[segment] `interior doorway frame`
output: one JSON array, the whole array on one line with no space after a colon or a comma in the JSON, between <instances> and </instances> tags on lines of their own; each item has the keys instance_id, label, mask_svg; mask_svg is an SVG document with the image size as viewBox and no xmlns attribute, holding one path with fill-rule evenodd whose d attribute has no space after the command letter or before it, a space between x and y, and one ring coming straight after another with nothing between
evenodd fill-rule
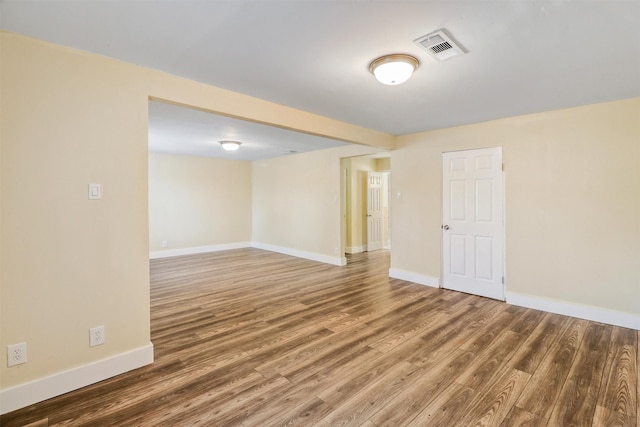
<instances>
[{"instance_id":1,"label":"interior doorway frame","mask_svg":"<svg viewBox=\"0 0 640 427\"><path fill-rule=\"evenodd\" d=\"M346 254L368 252L366 241L366 215L363 219L362 223L365 229L364 244L355 247L356 251L349 251L353 247L347 246L349 226L348 222L349 210L349 196L353 190L351 187L352 183L350 177L355 172L360 172L364 178L363 182L366 188L366 170L352 170L345 165L345 161L350 159L367 157L375 159L386 158L391 158L390 153L385 151L378 153L344 157L340 159L340 166L341 194L340 198L341 204L340 212L341 218L341 234L340 238L341 246L341 257L346 258ZM389 237L385 239L385 227L383 223L383 245L381 250L391 250L391 205L390 194L392 170L390 162L388 168L382 168L378 170L371 170L374 172L379 172L383 174L385 182L387 186L384 192L387 199L386 234ZM367 201L366 196L364 201Z\"/></svg>"}]
</instances>

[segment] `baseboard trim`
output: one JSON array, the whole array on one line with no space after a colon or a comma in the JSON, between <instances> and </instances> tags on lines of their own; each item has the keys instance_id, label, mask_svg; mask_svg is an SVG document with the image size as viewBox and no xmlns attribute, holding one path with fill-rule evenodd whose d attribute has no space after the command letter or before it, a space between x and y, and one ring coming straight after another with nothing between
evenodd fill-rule
<instances>
[{"instance_id":1,"label":"baseboard trim","mask_svg":"<svg viewBox=\"0 0 640 427\"><path fill-rule=\"evenodd\" d=\"M361 245L363 246L359 246L349 247L349 246L345 248L345 252L351 254L362 253L367 251L367 245Z\"/></svg>"},{"instance_id":2,"label":"baseboard trim","mask_svg":"<svg viewBox=\"0 0 640 427\"><path fill-rule=\"evenodd\" d=\"M389 277L403 280L408 281L419 284L439 288L440 286L440 282L439 278L420 274L415 272L394 268L389 268Z\"/></svg>"},{"instance_id":3,"label":"baseboard trim","mask_svg":"<svg viewBox=\"0 0 640 427\"><path fill-rule=\"evenodd\" d=\"M156 259L163 258L186 255L190 255L210 252L214 252L235 249L252 247L251 242L234 242L236 243L219 244L185 248L171 249L156 251L151 251L149 254L149 259Z\"/></svg>"},{"instance_id":4,"label":"baseboard trim","mask_svg":"<svg viewBox=\"0 0 640 427\"><path fill-rule=\"evenodd\" d=\"M640 315L580 304L525 294L510 292L506 292L506 301L510 304L583 319L638 330L640 330Z\"/></svg>"},{"instance_id":5,"label":"baseboard trim","mask_svg":"<svg viewBox=\"0 0 640 427\"><path fill-rule=\"evenodd\" d=\"M143 366L153 363L154 358L153 349L153 343L149 344L143 347L105 359L82 366L0 391L0 414L4 414L98 382Z\"/></svg>"},{"instance_id":6,"label":"baseboard trim","mask_svg":"<svg viewBox=\"0 0 640 427\"><path fill-rule=\"evenodd\" d=\"M283 254L305 259L339 266L343 266L347 264L346 257L334 257L326 255L289 248L257 242L254 242L250 245L254 248Z\"/></svg>"}]
</instances>

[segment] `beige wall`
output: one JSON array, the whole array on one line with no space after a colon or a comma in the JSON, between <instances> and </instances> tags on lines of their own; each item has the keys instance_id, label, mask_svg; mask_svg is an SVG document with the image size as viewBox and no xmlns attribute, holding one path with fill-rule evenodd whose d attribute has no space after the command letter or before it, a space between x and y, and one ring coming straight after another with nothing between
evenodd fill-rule
<instances>
[{"instance_id":1,"label":"beige wall","mask_svg":"<svg viewBox=\"0 0 640 427\"><path fill-rule=\"evenodd\" d=\"M144 346L149 344L149 297L147 191L147 98L134 66L57 48L12 35L2 34L2 66L1 163L2 205L0 254L2 259L0 341L3 357L0 369L3 389ZM28 363L7 369L4 356L7 344L27 341ZM106 345L89 348L89 327L105 325ZM102 200L88 200L88 183L102 183L104 192Z\"/></svg>"},{"instance_id":2,"label":"beige wall","mask_svg":"<svg viewBox=\"0 0 640 427\"><path fill-rule=\"evenodd\" d=\"M7 389L147 346L150 338L148 257L149 253L147 109L149 97L168 100L197 108L353 142L388 148L394 145L395 137L133 65L0 31L0 59L2 66L0 77L0 192L1 196L0 239L0 348L5 351L8 344L27 341L29 363L10 368L0 363L1 390ZM92 349L88 344L88 329L97 325L106 325L106 344ZM87 200L87 185L93 181L104 185L104 198L98 202ZM258 230L262 238L287 242L291 239L274 238L268 231Z\"/></svg>"},{"instance_id":3,"label":"beige wall","mask_svg":"<svg viewBox=\"0 0 640 427\"><path fill-rule=\"evenodd\" d=\"M369 147L352 145L261 161L253 162L253 242L292 249L330 257L341 257L344 252L341 240L341 185L340 158L365 154L370 154L379 150Z\"/></svg>"},{"instance_id":4,"label":"beige wall","mask_svg":"<svg viewBox=\"0 0 640 427\"><path fill-rule=\"evenodd\" d=\"M506 259L507 291L636 314L640 313L640 165L640 98L511 118L485 123L398 137L398 150L392 152L393 175L392 194L402 192L402 199L392 198L392 226L393 234L392 267L432 277L441 277L441 156L444 151L496 146L502 146L505 166L506 192Z\"/></svg>"},{"instance_id":5,"label":"beige wall","mask_svg":"<svg viewBox=\"0 0 640 427\"><path fill-rule=\"evenodd\" d=\"M246 242L251 242L251 163L232 160L154 153L149 154L149 243L151 251L157 251ZM162 240L168 243L166 248L162 248Z\"/></svg>"},{"instance_id":6,"label":"beige wall","mask_svg":"<svg viewBox=\"0 0 640 427\"><path fill-rule=\"evenodd\" d=\"M390 171L391 169L390 157L385 157L387 158L382 158L376 159L376 171L381 171L379 172L386 171Z\"/></svg>"}]
</instances>

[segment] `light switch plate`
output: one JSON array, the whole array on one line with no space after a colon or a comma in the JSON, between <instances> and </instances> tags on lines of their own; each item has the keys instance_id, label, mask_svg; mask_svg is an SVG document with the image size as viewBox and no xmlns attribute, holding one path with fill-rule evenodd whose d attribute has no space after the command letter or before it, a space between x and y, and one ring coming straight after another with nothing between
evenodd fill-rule
<instances>
[{"instance_id":1,"label":"light switch plate","mask_svg":"<svg viewBox=\"0 0 640 427\"><path fill-rule=\"evenodd\" d=\"M98 200L102 198L102 188L101 184L97 184L93 183L89 184L89 188L88 193L89 199L94 200Z\"/></svg>"}]
</instances>

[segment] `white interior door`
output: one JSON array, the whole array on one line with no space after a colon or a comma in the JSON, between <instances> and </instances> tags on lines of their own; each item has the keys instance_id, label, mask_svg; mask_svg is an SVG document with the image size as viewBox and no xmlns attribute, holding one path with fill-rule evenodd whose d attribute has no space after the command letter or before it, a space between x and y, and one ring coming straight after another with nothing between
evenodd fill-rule
<instances>
[{"instance_id":1,"label":"white interior door","mask_svg":"<svg viewBox=\"0 0 640 427\"><path fill-rule=\"evenodd\" d=\"M503 268L504 232L503 212L504 196L502 165L502 147L443 153L443 287L450 289L497 299L504 300Z\"/></svg>"},{"instance_id":2,"label":"white interior door","mask_svg":"<svg viewBox=\"0 0 640 427\"><path fill-rule=\"evenodd\" d=\"M383 174L379 172L367 172L367 181L368 185L367 198L367 250L372 251L381 249L383 245L383 206L382 202L383 196Z\"/></svg>"}]
</instances>

